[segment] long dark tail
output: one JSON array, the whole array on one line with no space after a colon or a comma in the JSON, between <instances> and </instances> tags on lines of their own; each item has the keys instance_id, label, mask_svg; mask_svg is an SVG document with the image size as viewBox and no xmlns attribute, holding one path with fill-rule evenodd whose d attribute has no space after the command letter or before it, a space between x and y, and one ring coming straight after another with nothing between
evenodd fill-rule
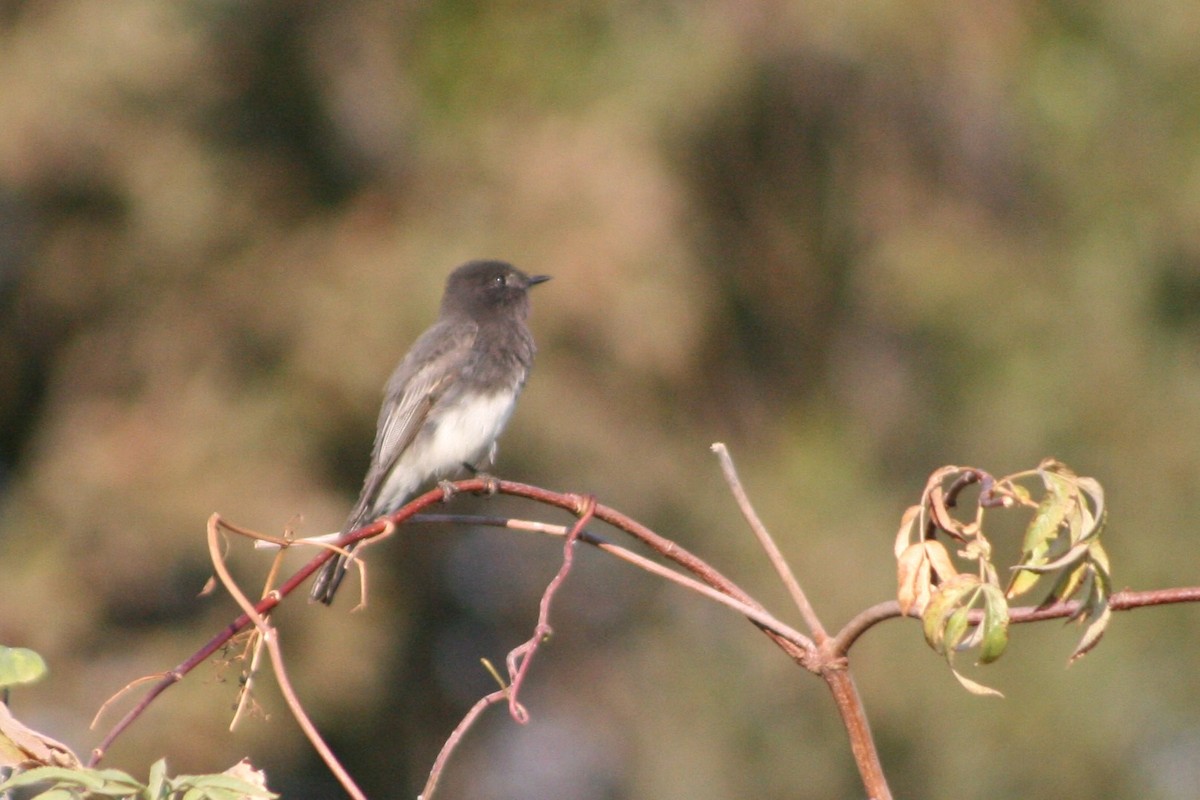
<instances>
[{"instance_id":1,"label":"long dark tail","mask_svg":"<svg viewBox=\"0 0 1200 800\"><path fill-rule=\"evenodd\" d=\"M332 603L336 592L346 574L349 564L348 557L338 554L324 565L317 575L310 591L310 599L328 605ZM352 552L355 546L351 545L345 549Z\"/></svg>"}]
</instances>

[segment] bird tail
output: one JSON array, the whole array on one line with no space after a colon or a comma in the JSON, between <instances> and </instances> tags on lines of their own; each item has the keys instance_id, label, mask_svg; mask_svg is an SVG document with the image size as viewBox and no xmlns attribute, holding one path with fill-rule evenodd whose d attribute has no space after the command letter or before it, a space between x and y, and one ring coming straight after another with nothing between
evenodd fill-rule
<instances>
[{"instance_id":1,"label":"bird tail","mask_svg":"<svg viewBox=\"0 0 1200 800\"><path fill-rule=\"evenodd\" d=\"M350 563L350 557L337 553L335 557L325 563L318 573L310 591L310 600L320 602L326 605L330 605L340 584L344 578ZM353 553L354 545L346 547L347 552Z\"/></svg>"}]
</instances>

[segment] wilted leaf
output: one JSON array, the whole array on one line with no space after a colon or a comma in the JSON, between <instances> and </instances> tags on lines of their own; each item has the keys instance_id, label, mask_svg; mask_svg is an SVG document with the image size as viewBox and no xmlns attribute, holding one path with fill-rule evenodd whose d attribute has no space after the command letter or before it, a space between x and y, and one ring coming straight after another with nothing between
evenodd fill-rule
<instances>
[{"instance_id":1,"label":"wilted leaf","mask_svg":"<svg viewBox=\"0 0 1200 800\"><path fill-rule=\"evenodd\" d=\"M919 519L922 509L920 505L909 506L904 513L894 545L895 558L900 559L906 548L912 543L920 540L919 530L914 537L914 525Z\"/></svg>"},{"instance_id":2,"label":"wilted leaf","mask_svg":"<svg viewBox=\"0 0 1200 800\"><path fill-rule=\"evenodd\" d=\"M913 609L922 614L936 585L948 581L959 574L944 546L936 540L926 540L909 546L900 556L897 567L898 583L897 597L902 613L907 614Z\"/></svg>"},{"instance_id":3,"label":"wilted leaf","mask_svg":"<svg viewBox=\"0 0 1200 800\"><path fill-rule=\"evenodd\" d=\"M19 767L33 765L58 768L79 766L80 762L73 752L65 745L47 736L29 728L12 716L7 706L0 702L0 767Z\"/></svg>"},{"instance_id":4,"label":"wilted leaf","mask_svg":"<svg viewBox=\"0 0 1200 800\"><path fill-rule=\"evenodd\" d=\"M1084 656L1099 643L1110 619L1112 612L1106 596L1094 609L1089 623L1080 642L1068 660L1068 664L1073 663Z\"/></svg>"},{"instance_id":5,"label":"wilted leaf","mask_svg":"<svg viewBox=\"0 0 1200 800\"><path fill-rule=\"evenodd\" d=\"M1087 497L1093 510L1088 512L1091 523L1083 533L1083 538L1092 538L1099 535L1104 526L1107 512L1105 505L1104 491L1100 483L1092 477L1081 477L1076 480L1079 488Z\"/></svg>"},{"instance_id":6,"label":"wilted leaf","mask_svg":"<svg viewBox=\"0 0 1200 800\"><path fill-rule=\"evenodd\" d=\"M956 668L951 667L953 674L963 687L973 694L980 696L987 696L1003 698L1005 696L999 691L970 679L961 674Z\"/></svg>"},{"instance_id":7,"label":"wilted leaf","mask_svg":"<svg viewBox=\"0 0 1200 800\"><path fill-rule=\"evenodd\" d=\"M931 595L930 580L930 572L931 568L922 543L917 543L909 546L899 557L897 567L898 590L897 599L902 614L908 614L910 610L915 609L920 613L925 607Z\"/></svg>"},{"instance_id":8,"label":"wilted leaf","mask_svg":"<svg viewBox=\"0 0 1200 800\"><path fill-rule=\"evenodd\" d=\"M929 540L923 543L924 552L932 568L934 575L943 583L950 580L959 574L946 548L938 541Z\"/></svg>"},{"instance_id":9,"label":"wilted leaf","mask_svg":"<svg viewBox=\"0 0 1200 800\"><path fill-rule=\"evenodd\" d=\"M940 529L954 537L960 539L964 538L961 523L952 516L945 504L944 489L939 485L934 487L929 496L929 506L934 524Z\"/></svg>"},{"instance_id":10,"label":"wilted leaf","mask_svg":"<svg viewBox=\"0 0 1200 800\"><path fill-rule=\"evenodd\" d=\"M266 792L261 796L277 796L265 791L267 787L265 770L255 769L248 759L242 759L238 763L226 770L223 774L242 780Z\"/></svg>"}]
</instances>

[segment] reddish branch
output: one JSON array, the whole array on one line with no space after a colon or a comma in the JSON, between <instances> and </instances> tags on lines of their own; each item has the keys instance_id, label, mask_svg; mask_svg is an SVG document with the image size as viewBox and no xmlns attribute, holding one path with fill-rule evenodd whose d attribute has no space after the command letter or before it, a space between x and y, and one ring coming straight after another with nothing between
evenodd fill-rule
<instances>
[{"instance_id":1,"label":"reddish branch","mask_svg":"<svg viewBox=\"0 0 1200 800\"><path fill-rule=\"evenodd\" d=\"M747 593L711 566L681 546L659 535L635 520L607 506L595 504L593 517L631 535L665 558L679 565L706 584L754 609L763 610L762 606ZM165 691L224 647L233 637L252 626L253 622L245 613L226 626L191 656L161 677L129 712L114 725L91 754L89 765L94 766L102 759L115 740ZM483 478L472 478L452 484L452 492L477 492L492 491L522 497L563 509L577 515L583 512L589 499L577 494L554 492L527 484ZM323 550L255 606L257 614L267 614L302 584L334 554L332 550ZM420 511L445 499L446 491L439 487L416 498L386 519L398 526ZM812 670L815 653L803 642L796 642L755 622L779 646L798 663ZM379 520L347 534L336 543L340 547L378 535L386 529L385 520Z\"/></svg>"},{"instance_id":2,"label":"reddish branch","mask_svg":"<svg viewBox=\"0 0 1200 800\"><path fill-rule=\"evenodd\" d=\"M879 800L890 797L861 702L847 667L846 655L857 638L875 624L901 615L896 601L883 602L860 613L831 638L821 637L818 644L778 622L756 600L706 562L624 514L578 494L553 492L529 485L486 478L475 478L451 484L454 492L496 491L564 509L580 518L568 535L562 570L546 591L534 638L516 650L510 660L512 687L482 698L462 722L443 750L446 756L477 715L488 706L507 697L517 710L516 693L534 651L547 631L549 601L570 566L570 551L575 539L612 551L618 549L583 530L589 516L626 532L665 559L683 568L712 590L742 605L733 604L798 664L823 677L830 688L850 738L853 753L870 796ZM92 753L88 765L96 765L115 741L162 693L228 644L233 637L255 624L251 617L243 613L177 667L163 674L132 709L105 736ZM398 525L447 497L447 490L440 487L417 498L389 517L347 534L337 544L341 546L380 535L394 523ZM1171 603L1200 601L1200 587L1141 592L1121 591L1109 598L1114 611ZM301 585L334 554L324 549L253 608L257 616L265 615ZM1012 608L1010 621L1017 623L1069 617L1078 610L1078 603L1066 602L1039 608ZM958 491L976 480L964 480ZM446 759L440 755L437 771Z\"/></svg>"},{"instance_id":3,"label":"reddish branch","mask_svg":"<svg viewBox=\"0 0 1200 800\"><path fill-rule=\"evenodd\" d=\"M595 497L588 496L584 501L578 520L567 535L563 546L563 560L559 570L544 592L539 605L539 614L533 637L509 653L507 661L511 680L509 695L510 713L517 722L524 724L528 722L528 714L518 699L519 691L524 682L534 655L541 644L552 632L549 622L550 607L554 596L565 580L573 563L574 547L583 528L592 517L596 507Z\"/></svg>"}]
</instances>

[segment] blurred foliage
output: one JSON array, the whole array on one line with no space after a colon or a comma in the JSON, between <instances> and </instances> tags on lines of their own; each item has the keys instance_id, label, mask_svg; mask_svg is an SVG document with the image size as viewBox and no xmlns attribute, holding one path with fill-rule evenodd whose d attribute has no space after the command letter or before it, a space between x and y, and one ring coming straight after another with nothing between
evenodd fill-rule
<instances>
[{"instance_id":1,"label":"blurred foliage","mask_svg":"<svg viewBox=\"0 0 1200 800\"><path fill-rule=\"evenodd\" d=\"M204 775L182 775L172 778L167 775L165 758L151 764L148 782L144 784L121 770L41 766L30 769L0 783L0 791L11 792L18 789L40 789L39 793L31 796L31 800L69 800L80 797L139 800L257 800L261 798L269 800L279 796L264 788L265 776L244 761L223 773Z\"/></svg>"},{"instance_id":2,"label":"blurred foliage","mask_svg":"<svg viewBox=\"0 0 1200 800\"><path fill-rule=\"evenodd\" d=\"M235 612L229 601L196 598L207 572L202 529L210 512L267 531L323 532L338 527L359 486L385 376L433 314L445 273L466 258L496 256L556 278L533 299L540 360L500 450L497 474L596 495L703 554L778 610L786 602L726 493L707 445L728 441L751 494L830 626L895 590L890 548L898 519L939 464L972 463L1001 474L1052 455L1105 485L1114 589L1196 583L1188 541L1200 504L1192 488L1200 471L1200 84L1200 6L1180 0L958 4L935 2L382 2L8 0L0 3L0 541L0 641L42 652L57 677L14 694L14 713L85 751L97 738L84 725L103 700L133 678L173 666ZM552 638L528 683L529 727L494 715L468 739L442 787L445 797L852 797L860 788L828 698L741 620L589 553L563 589ZM1194 610L1177 607L1114 617L1100 652L1063 673L1073 637L1024 625L988 677L1010 699L986 702L962 693L909 621L886 625L855 647L855 670L897 796L1186 798L1198 783ZM409 531L374 551L371 609L283 607L276 616L299 692L370 794L416 794L442 740L490 679L478 665L527 638L541 587L556 569L558 546L496 531ZM161 757L198 774L248 754L287 798L340 796L266 684L260 690L263 722L226 732L237 667L217 665L170 690L109 756L136 774ZM527 513L519 504L463 500L461 507ZM239 552L244 578L264 565Z\"/></svg>"}]
</instances>

